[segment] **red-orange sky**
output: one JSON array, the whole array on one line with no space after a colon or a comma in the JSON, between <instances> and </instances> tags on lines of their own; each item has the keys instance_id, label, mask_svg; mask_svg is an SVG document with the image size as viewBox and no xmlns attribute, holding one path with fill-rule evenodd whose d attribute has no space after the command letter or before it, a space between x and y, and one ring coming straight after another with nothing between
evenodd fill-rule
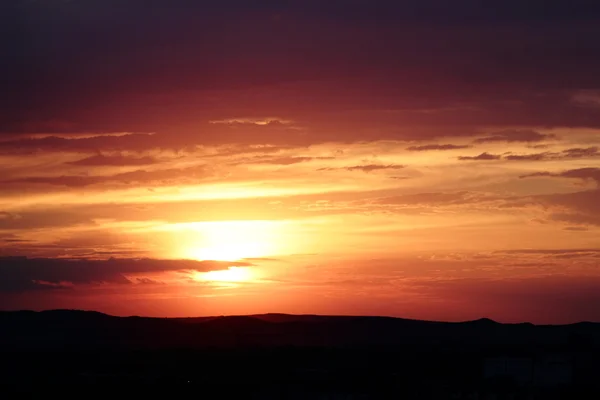
<instances>
[{"instance_id":1,"label":"red-orange sky","mask_svg":"<svg viewBox=\"0 0 600 400\"><path fill-rule=\"evenodd\" d=\"M347 1L7 0L0 7L2 47L0 110L0 307L7 309L81 308L121 315L179 316L276 312L297 313L387 315L426 319L461 320L489 317L500 321L554 323L600 319L600 40L600 5L590 2L530 1L478 2L465 0Z\"/></svg>"}]
</instances>

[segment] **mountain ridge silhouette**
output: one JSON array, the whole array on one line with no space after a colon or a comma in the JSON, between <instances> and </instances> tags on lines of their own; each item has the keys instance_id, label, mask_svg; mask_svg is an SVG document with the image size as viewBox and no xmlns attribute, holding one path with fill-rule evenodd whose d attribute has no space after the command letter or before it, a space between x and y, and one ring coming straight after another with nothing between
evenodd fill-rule
<instances>
[{"instance_id":1,"label":"mountain ridge silhouette","mask_svg":"<svg viewBox=\"0 0 600 400\"><path fill-rule=\"evenodd\" d=\"M64 310L40 311L0 311L0 350L50 349L61 350L104 349L156 349L185 348L194 349L211 347L230 348L257 346L261 347L302 346L314 347L381 346L400 347L404 346L458 348L473 348L517 346L522 348L541 346L559 348L576 348L580 342L600 346L600 323L583 322L565 325L534 325L529 323L505 324L485 318L470 321L456 322L425 321L390 317L274 314L266 314L179 318L165 318L136 316L118 317L94 311Z\"/></svg>"}]
</instances>

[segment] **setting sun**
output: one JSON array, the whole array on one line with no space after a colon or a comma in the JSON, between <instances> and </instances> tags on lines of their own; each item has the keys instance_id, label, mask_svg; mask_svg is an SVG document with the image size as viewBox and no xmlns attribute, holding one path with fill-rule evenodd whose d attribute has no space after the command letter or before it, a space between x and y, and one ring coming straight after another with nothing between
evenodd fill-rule
<instances>
[{"instance_id":1,"label":"setting sun","mask_svg":"<svg viewBox=\"0 0 600 400\"><path fill-rule=\"evenodd\" d=\"M239 243L229 244L225 243L220 245L219 244L188 250L189 258L200 260L231 261L239 260L245 258L258 257L264 254L266 245L256 242L247 242L243 243Z\"/></svg>"},{"instance_id":2,"label":"setting sun","mask_svg":"<svg viewBox=\"0 0 600 400\"><path fill-rule=\"evenodd\" d=\"M243 267L230 267L229 269L225 270L212 271L200 273L199 272L196 278L197 280L201 280L217 282L245 282L253 280L253 274L249 268Z\"/></svg>"},{"instance_id":3,"label":"setting sun","mask_svg":"<svg viewBox=\"0 0 600 400\"><path fill-rule=\"evenodd\" d=\"M223 221L173 224L160 228L163 230L172 232L174 241L172 251L179 257L200 260L235 261L246 258L266 257L281 251L281 234L282 222L270 221L251 220L249 221Z\"/></svg>"}]
</instances>

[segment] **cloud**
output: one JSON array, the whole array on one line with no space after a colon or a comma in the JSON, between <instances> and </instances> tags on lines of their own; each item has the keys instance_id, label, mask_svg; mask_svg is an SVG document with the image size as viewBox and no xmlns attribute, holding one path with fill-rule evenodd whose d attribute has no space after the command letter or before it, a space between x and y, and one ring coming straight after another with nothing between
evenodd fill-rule
<instances>
[{"instance_id":1,"label":"cloud","mask_svg":"<svg viewBox=\"0 0 600 400\"><path fill-rule=\"evenodd\" d=\"M278 146L270 145L256 145L236 144L234 145L229 145L219 146L217 153L206 154L201 157L206 158L225 157L242 155L255 154L264 154L279 153L285 150L290 150L296 147L282 145Z\"/></svg>"},{"instance_id":2,"label":"cloud","mask_svg":"<svg viewBox=\"0 0 600 400\"><path fill-rule=\"evenodd\" d=\"M597 188L590 190L581 191L572 193L559 193L534 196L530 199L545 207L549 213L549 218L554 221L565 222L569 224L600 226L600 168L595 168L589 167L555 172L542 171L520 176L520 178L553 177L553 178L574 179L586 181L592 181L596 183Z\"/></svg>"},{"instance_id":3,"label":"cloud","mask_svg":"<svg viewBox=\"0 0 600 400\"><path fill-rule=\"evenodd\" d=\"M600 152L598 147L594 146L593 147L581 148L573 148L565 150L564 149L562 153L568 158L584 158L591 157L600 156Z\"/></svg>"},{"instance_id":4,"label":"cloud","mask_svg":"<svg viewBox=\"0 0 600 400\"><path fill-rule=\"evenodd\" d=\"M577 256L593 254L600 256L600 248L566 248L562 249L558 248L559 249L517 249L497 251L494 253L503 254L524 254L547 255L570 255Z\"/></svg>"},{"instance_id":5,"label":"cloud","mask_svg":"<svg viewBox=\"0 0 600 400\"><path fill-rule=\"evenodd\" d=\"M396 170L405 168L405 166L401 165L393 165L395 164L383 165L370 164L368 165L360 165L348 167L344 168L349 171L355 171L357 170L365 172L370 172L380 170L388 170L386 169Z\"/></svg>"},{"instance_id":6,"label":"cloud","mask_svg":"<svg viewBox=\"0 0 600 400\"><path fill-rule=\"evenodd\" d=\"M152 285L160 284L164 284L164 282L159 281L148 278L136 278L135 281L137 284Z\"/></svg>"},{"instance_id":7,"label":"cloud","mask_svg":"<svg viewBox=\"0 0 600 400\"><path fill-rule=\"evenodd\" d=\"M337 170L358 171L362 171L367 173L369 172L381 170L397 170L402 169L407 167L403 165L388 164L390 165L366 164L368 165L359 165L347 167L337 168L330 167L322 168L318 169L318 171L330 171Z\"/></svg>"},{"instance_id":8,"label":"cloud","mask_svg":"<svg viewBox=\"0 0 600 400\"><path fill-rule=\"evenodd\" d=\"M491 8L477 2L458 2L450 7L444 0L362 1L333 2L312 0L287 2L230 0L151 2L141 0L11 1L0 15L5 36L0 75L7 77L0 100L0 230L18 235L1 234L0 251L48 257L133 257L155 253L155 247L168 246L150 226L180 222L264 219L291 221L285 235L306 234L300 218L322 217L324 231L341 233L317 244L334 251L348 234L361 243L356 253L383 246L383 239L427 249L452 243L489 248L510 242L537 243L544 241L583 246L592 242L600 220L600 188L583 190L600 182L595 166L600 124L597 101L600 84L600 3L582 1L545 3L543 18L532 14L525 1L507 0ZM70 276L50 277L38 274L20 285L48 288L78 285ZM535 181L513 179L516 174L549 178ZM156 277L123 275L127 281L138 282ZM535 218L545 220L545 226L527 224ZM116 283L122 279L115 273L104 280ZM337 155L332 163L318 156ZM355 49L369 49L369 58ZM187 202L191 198L212 200Z\"/></svg>"},{"instance_id":9,"label":"cloud","mask_svg":"<svg viewBox=\"0 0 600 400\"><path fill-rule=\"evenodd\" d=\"M465 191L448 193L438 192L429 192L386 197L375 199L372 202L376 204L414 205L457 205L479 203L489 201L500 200L502 197L489 195L485 193L481 193Z\"/></svg>"},{"instance_id":10,"label":"cloud","mask_svg":"<svg viewBox=\"0 0 600 400\"><path fill-rule=\"evenodd\" d=\"M550 220L569 224L579 225L579 228L585 228L591 226L600 226L600 214L597 209L590 212L583 209L579 209L575 207L570 207L567 212L552 213L548 216ZM600 199L600 191L596 194L596 199ZM562 203L559 199L557 203ZM568 204L563 203L568 208Z\"/></svg>"},{"instance_id":11,"label":"cloud","mask_svg":"<svg viewBox=\"0 0 600 400\"><path fill-rule=\"evenodd\" d=\"M449 9L444 2L408 0L399 5L387 0L374 2L354 1L344 5L320 5L314 1L244 3L236 0L202 3L174 0L171 7L134 0L117 9L100 0L59 2L15 1L1 13L0 22L8 36L18 40L5 43L0 75L15 77L5 86L0 105L4 111L0 125L1 135L126 131L166 134L165 146L185 135L199 146L206 143L290 141L282 132L244 134L247 125L266 124L276 116L280 125L295 120L308 128L304 141L352 140L447 136L449 131L468 134L490 126L600 126L596 109L581 107L571 99L583 100L579 91L598 88L597 25L598 7L578 0L576 7L553 2L540 20L515 0L506 1L493 12L467 1ZM235 134L211 135L203 125L221 127L242 124ZM519 42L519 51L506 58L506 44ZM370 49L368 59L356 52L356 45ZM221 29L233 20L237 22L234 32ZM96 60L111 60L110 69ZM135 15L135 36L132 32L131 15ZM453 110L427 114L422 110ZM63 65L78 65L76 70L65 69ZM365 114L372 112L381 116L377 119ZM439 37L445 38L446 46L440 46ZM569 54L569 65L564 64L564 55ZM503 59L503 69L498 68L498 59ZM92 35L96 46L89 46ZM284 16L276 22L273 15ZM303 26L311 29L288 29Z\"/></svg>"},{"instance_id":12,"label":"cloud","mask_svg":"<svg viewBox=\"0 0 600 400\"><path fill-rule=\"evenodd\" d=\"M18 214L11 213L4 211L0 211L0 221L4 221L20 219Z\"/></svg>"},{"instance_id":13,"label":"cloud","mask_svg":"<svg viewBox=\"0 0 600 400\"><path fill-rule=\"evenodd\" d=\"M580 90L572 95L571 100L573 103L579 106L587 107L600 108L600 90Z\"/></svg>"},{"instance_id":14,"label":"cloud","mask_svg":"<svg viewBox=\"0 0 600 400\"><path fill-rule=\"evenodd\" d=\"M159 148L183 148L190 143L183 143L181 138L168 137L165 135L161 135L149 133L112 134L104 134L100 133L89 135L81 135L74 133L71 137L54 135L37 137L29 135L25 138L20 138L0 141L0 152L29 154L39 152L73 152L96 153L99 151L146 151Z\"/></svg>"},{"instance_id":15,"label":"cloud","mask_svg":"<svg viewBox=\"0 0 600 400\"><path fill-rule=\"evenodd\" d=\"M504 131L494 133L489 136L484 137L474 140L474 143L507 142L539 142L547 140L556 138L555 135L548 134L544 134L531 130L506 130Z\"/></svg>"},{"instance_id":16,"label":"cloud","mask_svg":"<svg viewBox=\"0 0 600 400\"><path fill-rule=\"evenodd\" d=\"M458 159L462 161L471 161L469 160L478 161L497 160L501 159L501 155L496 155L485 152L475 156L459 156Z\"/></svg>"},{"instance_id":17,"label":"cloud","mask_svg":"<svg viewBox=\"0 0 600 400\"><path fill-rule=\"evenodd\" d=\"M336 157L314 157L296 156L292 156L272 158L263 156L257 156L258 159L247 161L242 161L238 164L260 164L283 165L290 165L295 164L317 160L330 160Z\"/></svg>"},{"instance_id":18,"label":"cloud","mask_svg":"<svg viewBox=\"0 0 600 400\"><path fill-rule=\"evenodd\" d=\"M244 124L253 125L257 125L261 126L270 125L278 125L276 124L285 125L290 125L295 123L291 120L287 120L275 117L270 117L268 118L235 118L220 120L212 120L208 122L211 124L240 125L246 125Z\"/></svg>"},{"instance_id":19,"label":"cloud","mask_svg":"<svg viewBox=\"0 0 600 400\"><path fill-rule=\"evenodd\" d=\"M439 144L431 144L429 145L413 146L406 148L406 150L411 151L421 151L442 150L449 150L464 149L472 147L468 145Z\"/></svg>"},{"instance_id":20,"label":"cloud","mask_svg":"<svg viewBox=\"0 0 600 400\"><path fill-rule=\"evenodd\" d=\"M159 161L152 157L136 157L119 155L107 156L98 153L97 155L91 156L75 161L67 163L67 164L79 166L138 166L155 164Z\"/></svg>"},{"instance_id":21,"label":"cloud","mask_svg":"<svg viewBox=\"0 0 600 400\"><path fill-rule=\"evenodd\" d=\"M196 182L210 176L209 170L205 165L197 166L180 169L163 169L151 171L147 170L138 170L110 175L72 175L50 176L33 176L3 181L0 183L9 184L44 184L58 186L63 186L77 188L109 183L128 184L134 183L147 184L155 182L178 182L182 180Z\"/></svg>"},{"instance_id":22,"label":"cloud","mask_svg":"<svg viewBox=\"0 0 600 400\"><path fill-rule=\"evenodd\" d=\"M600 168L586 167L587 168L582 168L569 170L561 172L558 176L566 178L571 178L587 180L592 180L596 182L596 183L600 185Z\"/></svg>"},{"instance_id":23,"label":"cloud","mask_svg":"<svg viewBox=\"0 0 600 400\"><path fill-rule=\"evenodd\" d=\"M560 194L554 194L542 196L538 196L537 200L542 204L549 208L550 213L549 218L554 221L565 222L571 225L600 226L600 189L595 189L580 192Z\"/></svg>"},{"instance_id":24,"label":"cloud","mask_svg":"<svg viewBox=\"0 0 600 400\"><path fill-rule=\"evenodd\" d=\"M0 292L23 291L80 285L101 284L131 284L132 280L128 279L129 275L158 273L173 271L195 271L202 272L227 269L232 266L252 266L252 263L243 261L237 262L178 260L141 259L119 259L97 260L12 257L0 257ZM143 276L141 283L149 283Z\"/></svg>"},{"instance_id":25,"label":"cloud","mask_svg":"<svg viewBox=\"0 0 600 400\"><path fill-rule=\"evenodd\" d=\"M600 156L600 152L598 147L594 146L593 147L581 148L572 148L564 150L560 152L547 152L518 155L508 155L503 157L503 159L511 161L536 161L559 160L570 159L591 158Z\"/></svg>"},{"instance_id":26,"label":"cloud","mask_svg":"<svg viewBox=\"0 0 600 400\"><path fill-rule=\"evenodd\" d=\"M20 239L16 238L14 239L10 238L6 238L2 240L7 243L28 243L32 241L30 240L24 239Z\"/></svg>"},{"instance_id":27,"label":"cloud","mask_svg":"<svg viewBox=\"0 0 600 400\"><path fill-rule=\"evenodd\" d=\"M19 214L11 213L5 213L10 216L7 218L2 218L0 213L0 229L5 230L22 230L52 228L56 228L68 226L93 224L94 217L89 212L84 215L79 215L72 210L52 211L41 209L40 210L20 212Z\"/></svg>"},{"instance_id":28,"label":"cloud","mask_svg":"<svg viewBox=\"0 0 600 400\"><path fill-rule=\"evenodd\" d=\"M600 186L600 168L586 167L587 168L582 168L563 171L564 172L554 173L545 171L537 172L520 176L520 178L543 177L554 177L576 179L589 180L593 180Z\"/></svg>"},{"instance_id":29,"label":"cloud","mask_svg":"<svg viewBox=\"0 0 600 400\"><path fill-rule=\"evenodd\" d=\"M510 155L502 157L506 160L515 161L541 161L550 159L553 155L556 155L556 153L544 152L545 153L540 153L520 155Z\"/></svg>"}]
</instances>

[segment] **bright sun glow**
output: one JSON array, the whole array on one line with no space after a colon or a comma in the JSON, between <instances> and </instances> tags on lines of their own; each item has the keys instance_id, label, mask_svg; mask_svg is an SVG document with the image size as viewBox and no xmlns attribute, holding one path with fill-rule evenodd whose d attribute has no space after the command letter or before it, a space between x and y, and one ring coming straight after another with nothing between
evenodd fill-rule
<instances>
[{"instance_id":1,"label":"bright sun glow","mask_svg":"<svg viewBox=\"0 0 600 400\"><path fill-rule=\"evenodd\" d=\"M204 272L198 273L196 279L201 280L211 281L218 282L245 282L249 281L253 279L253 275L249 268L241 267L231 267L227 270L223 270Z\"/></svg>"},{"instance_id":2,"label":"bright sun glow","mask_svg":"<svg viewBox=\"0 0 600 400\"><path fill-rule=\"evenodd\" d=\"M172 247L178 257L200 260L235 261L246 258L266 257L275 254L279 249L279 243L281 239L281 231L282 223L278 221L218 221L177 224L171 224L162 229L175 232L175 242Z\"/></svg>"},{"instance_id":3,"label":"bright sun glow","mask_svg":"<svg viewBox=\"0 0 600 400\"><path fill-rule=\"evenodd\" d=\"M234 261L246 258L259 257L266 252L267 248L264 244L256 242L252 243L246 242L245 243L227 244L217 244L195 249L189 249L188 253L191 258L201 260Z\"/></svg>"}]
</instances>

